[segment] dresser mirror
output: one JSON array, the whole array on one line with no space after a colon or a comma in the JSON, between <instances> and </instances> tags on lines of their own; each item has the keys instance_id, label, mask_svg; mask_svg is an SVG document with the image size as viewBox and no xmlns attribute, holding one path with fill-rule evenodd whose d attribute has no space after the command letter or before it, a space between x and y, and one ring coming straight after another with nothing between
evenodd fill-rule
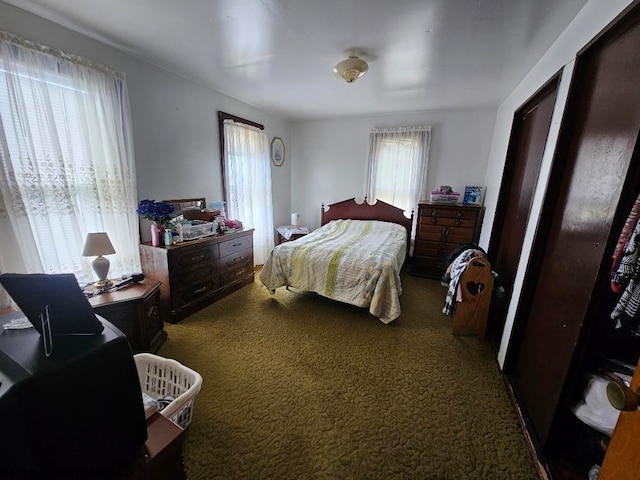
<instances>
[{"instance_id":1,"label":"dresser mirror","mask_svg":"<svg viewBox=\"0 0 640 480\"><path fill-rule=\"evenodd\" d=\"M174 207L174 211L173 216L176 217L183 214L184 210L194 209L198 208L199 210L206 208L206 198L187 198L185 199L162 200L165 203L169 203Z\"/></svg>"}]
</instances>

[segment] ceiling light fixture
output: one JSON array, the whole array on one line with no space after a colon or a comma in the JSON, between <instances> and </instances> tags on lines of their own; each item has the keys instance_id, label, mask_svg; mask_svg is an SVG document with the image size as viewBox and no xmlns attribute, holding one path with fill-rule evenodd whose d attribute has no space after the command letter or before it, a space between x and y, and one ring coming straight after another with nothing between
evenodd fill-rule
<instances>
[{"instance_id":1,"label":"ceiling light fixture","mask_svg":"<svg viewBox=\"0 0 640 480\"><path fill-rule=\"evenodd\" d=\"M348 83L352 83L357 79L365 74L368 70L368 63L356 56L348 56L350 57L338 63L334 68L334 73L344 79Z\"/></svg>"}]
</instances>

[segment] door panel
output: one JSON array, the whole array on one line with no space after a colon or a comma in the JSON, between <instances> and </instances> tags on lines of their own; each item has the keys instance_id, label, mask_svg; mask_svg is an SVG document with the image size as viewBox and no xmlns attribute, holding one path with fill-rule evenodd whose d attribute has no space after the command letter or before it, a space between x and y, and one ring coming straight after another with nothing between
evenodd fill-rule
<instances>
[{"instance_id":1,"label":"door panel","mask_svg":"<svg viewBox=\"0 0 640 480\"><path fill-rule=\"evenodd\" d=\"M525 280L525 288L532 292L524 308L520 307L515 321L524 326L521 343L514 346L515 364L512 379L540 443L546 443L572 361L600 268L609 268L604 252L612 235L611 227L640 130L640 90L636 84L640 74L640 28L636 23L633 27L602 38L579 59L567 113L570 119L562 129L558 151L562 158L555 158L552 177L557 186L548 191L543 209L545 234L534 243L534 258L538 259L535 279Z\"/></svg>"},{"instance_id":2,"label":"door panel","mask_svg":"<svg viewBox=\"0 0 640 480\"><path fill-rule=\"evenodd\" d=\"M507 295L499 302L495 301L488 327L490 335L500 337L504 326L506 311L513 288L513 284L520 257L543 155L552 117L559 80L557 76L529 101L515 114L511 140L497 210L501 212L496 218L493 229L493 233L489 248L489 256L494 262L493 267L499 274Z\"/></svg>"}]
</instances>

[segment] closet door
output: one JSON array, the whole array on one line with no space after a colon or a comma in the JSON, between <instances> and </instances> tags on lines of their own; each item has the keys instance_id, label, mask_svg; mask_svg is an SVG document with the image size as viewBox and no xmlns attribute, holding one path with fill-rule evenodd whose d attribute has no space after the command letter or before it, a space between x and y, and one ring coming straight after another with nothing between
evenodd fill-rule
<instances>
[{"instance_id":1,"label":"closet door","mask_svg":"<svg viewBox=\"0 0 640 480\"><path fill-rule=\"evenodd\" d=\"M584 321L595 306L591 303L597 278L607 274L615 240L612 225L621 195L630 191L628 176L640 129L640 18L636 7L579 55L574 79L552 172L551 182L544 202L542 223L536 239L524 288L527 295L519 305L516 321L523 332L521 341L511 349L515 359L510 378L540 443L545 446L561 399L581 336ZM636 158L633 167L637 170L640 158Z\"/></svg>"},{"instance_id":2,"label":"closet door","mask_svg":"<svg viewBox=\"0 0 640 480\"><path fill-rule=\"evenodd\" d=\"M508 297L500 303L494 302L495 307L490 317L488 328L490 336L498 338L501 334L519 260L529 218L533 196L536 186L556 99L559 77L555 77L515 113L511 136L491 238L488 253L493 262L493 269L499 273Z\"/></svg>"}]
</instances>

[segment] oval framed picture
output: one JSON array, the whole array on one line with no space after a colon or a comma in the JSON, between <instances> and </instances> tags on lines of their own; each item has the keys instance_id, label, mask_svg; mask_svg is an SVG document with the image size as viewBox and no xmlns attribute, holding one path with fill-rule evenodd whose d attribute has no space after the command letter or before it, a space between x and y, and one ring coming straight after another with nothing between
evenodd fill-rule
<instances>
[{"instance_id":1,"label":"oval framed picture","mask_svg":"<svg viewBox=\"0 0 640 480\"><path fill-rule=\"evenodd\" d=\"M283 140L279 137L273 137L271 144L271 158L275 166L280 166L284 163L285 159L285 146Z\"/></svg>"}]
</instances>

